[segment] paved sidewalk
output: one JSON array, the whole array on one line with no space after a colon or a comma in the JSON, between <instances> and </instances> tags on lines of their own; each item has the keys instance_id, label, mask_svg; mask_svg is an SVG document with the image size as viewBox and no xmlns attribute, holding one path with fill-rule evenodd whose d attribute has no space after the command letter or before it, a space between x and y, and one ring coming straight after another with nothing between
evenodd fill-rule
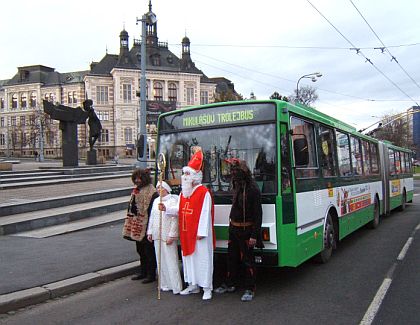
<instances>
[{"instance_id":1,"label":"paved sidewalk","mask_svg":"<svg viewBox=\"0 0 420 325\"><path fill-rule=\"evenodd\" d=\"M82 290L89 287L120 277L134 273L138 267L139 263L134 243L123 239L121 234L122 228L122 221L113 224L84 230L64 235L38 239L34 238L7 236L0 236L0 314L50 299L59 296ZM131 178L122 179L60 185L52 185L0 191L0 204L39 199L49 196L59 196L69 194L91 192L102 189L131 186ZM13 166L13 170L36 170L40 166L61 167L61 162L45 162L23 161Z\"/></svg>"},{"instance_id":2,"label":"paved sidewalk","mask_svg":"<svg viewBox=\"0 0 420 325\"><path fill-rule=\"evenodd\" d=\"M29 289L37 288L35 292L41 287L58 287L62 294L78 291L102 282L108 281L112 278L134 273L135 269L139 264L134 243L123 239L121 235L122 222L116 224L99 227L59 236L40 239L9 236L0 236L0 314L26 305L37 303L39 299L38 295L33 296L34 291ZM106 269L122 265L124 266L103 273L97 272ZM62 280L67 280L63 283L51 285ZM74 277L80 277L73 280L68 280ZM21 290L26 290L22 294Z\"/></svg>"}]
</instances>

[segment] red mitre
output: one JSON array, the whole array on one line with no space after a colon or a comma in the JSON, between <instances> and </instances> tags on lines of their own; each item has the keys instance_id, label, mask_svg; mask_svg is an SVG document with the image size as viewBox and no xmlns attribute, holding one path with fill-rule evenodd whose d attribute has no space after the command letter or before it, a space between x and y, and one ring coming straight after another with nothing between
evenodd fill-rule
<instances>
[{"instance_id":1,"label":"red mitre","mask_svg":"<svg viewBox=\"0 0 420 325\"><path fill-rule=\"evenodd\" d=\"M195 147L195 152L191 158L187 166L193 169L197 172L201 171L203 164L203 155L201 147Z\"/></svg>"}]
</instances>

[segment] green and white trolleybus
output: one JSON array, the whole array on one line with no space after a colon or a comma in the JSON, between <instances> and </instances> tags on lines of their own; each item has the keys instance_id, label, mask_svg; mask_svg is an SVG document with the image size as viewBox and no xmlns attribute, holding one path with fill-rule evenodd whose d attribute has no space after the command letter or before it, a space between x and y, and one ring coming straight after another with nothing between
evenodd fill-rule
<instances>
[{"instance_id":1,"label":"green and white trolleybus","mask_svg":"<svg viewBox=\"0 0 420 325\"><path fill-rule=\"evenodd\" d=\"M178 110L162 114L158 121L157 151L165 154L167 163L165 178L172 186L179 185L182 169L189 162L192 146L202 146L204 157L203 183L211 190L215 205L215 229L217 242L216 253L224 253L227 248L229 217L232 200L230 189L230 171L226 159L235 157L246 161L262 193L263 213L262 231L265 248L256 252L256 261L264 265L294 267L315 256L323 262L328 261L338 241L366 224L373 228L377 227L381 216L396 208L404 209L413 197L413 180L411 151L375 139L359 133L351 126L311 108L276 100L261 101L243 101L212 104Z\"/></svg>"}]
</instances>

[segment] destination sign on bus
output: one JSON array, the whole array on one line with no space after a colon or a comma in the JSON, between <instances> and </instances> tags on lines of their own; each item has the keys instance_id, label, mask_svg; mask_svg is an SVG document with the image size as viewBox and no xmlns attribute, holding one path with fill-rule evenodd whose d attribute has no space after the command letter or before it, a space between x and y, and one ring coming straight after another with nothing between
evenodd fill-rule
<instances>
[{"instance_id":1,"label":"destination sign on bus","mask_svg":"<svg viewBox=\"0 0 420 325\"><path fill-rule=\"evenodd\" d=\"M212 107L182 112L162 117L160 121L160 131L164 131L202 127L219 126L256 122L273 121L275 118L275 105L271 103L255 103L251 104L247 104L223 106Z\"/></svg>"}]
</instances>

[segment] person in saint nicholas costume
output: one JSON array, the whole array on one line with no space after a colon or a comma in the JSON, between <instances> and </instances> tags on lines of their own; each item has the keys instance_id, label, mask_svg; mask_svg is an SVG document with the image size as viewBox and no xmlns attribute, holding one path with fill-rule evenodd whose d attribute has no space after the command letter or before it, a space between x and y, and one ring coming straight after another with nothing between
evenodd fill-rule
<instances>
[{"instance_id":1,"label":"person in saint nicholas costume","mask_svg":"<svg viewBox=\"0 0 420 325\"><path fill-rule=\"evenodd\" d=\"M213 251L215 246L214 223L214 203L209 191L205 186L201 184L202 180L203 154L200 147L192 147L193 155L187 166L183 167L183 174L181 178L181 183L182 191L179 199L179 203L176 207L168 208L163 204L159 206L162 211L168 210L166 215L179 215L179 229L184 275L184 281L188 283L188 287L180 292L181 296L200 292L200 287L202 287L204 292L202 298L204 300L208 300L212 298L212 294L213 286L212 282L213 274Z\"/></svg>"},{"instance_id":2,"label":"person in saint nicholas costume","mask_svg":"<svg viewBox=\"0 0 420 325\"><path fill-rule=\"evenodd\" d=\"M159 211L160 197L157 197L153 203L147 234L150 242L154 241L154 245L156 254L156 260L159 261L159 247L161 247L161 260L160 271L158 265L158 272L160 272L161 281L160 288L163 291L168 291L172 290L173 294L178 294L182 289L182 282L178 262L178 248L177 246L179 233L178 228L178 219L176 215L174 215L167 217L163 211ZM178 196L170 194L172 188L165 182L163 181L158 183L156 187L158 193L162 193L162 201L168 209L178 204ZM160 221L160 213L162 213L161 222ZM162 241L159 243L160 237Z\"/></svg>"}]
</instances>

